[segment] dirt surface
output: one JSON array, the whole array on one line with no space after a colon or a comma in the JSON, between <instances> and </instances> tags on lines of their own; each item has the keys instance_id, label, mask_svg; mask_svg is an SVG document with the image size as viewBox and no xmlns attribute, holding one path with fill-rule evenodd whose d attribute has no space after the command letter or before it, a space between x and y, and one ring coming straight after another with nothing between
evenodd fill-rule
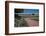
<instances>
[{"instance_id":1,"label":"dirt surface","mask_svg":"<svg viewBox=\"0 0 46 36\"><path fill-rule=\"evenodd\" d=\"M31 18L24 18L27 23L27 24L29 27L32 26L39 26L39 21L32 20Z\"/></svg>"}]
</instances>

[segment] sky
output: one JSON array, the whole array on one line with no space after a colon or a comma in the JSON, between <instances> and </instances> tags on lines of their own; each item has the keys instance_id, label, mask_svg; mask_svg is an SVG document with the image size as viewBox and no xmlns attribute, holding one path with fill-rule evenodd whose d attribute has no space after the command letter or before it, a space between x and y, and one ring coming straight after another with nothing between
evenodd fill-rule
<instances>
[{"instance_id":1,"label":"sky","mask_svg":"<svg viewBox=\"0 0 46 36\"><path fill-rule=\"evenodd\" d=\"M39 9L24 9L23 13L21 13L21 14L32 14L32 13L39 13ZM19 14L20 14L20 13Z\"/></svg>"}]
</instances>

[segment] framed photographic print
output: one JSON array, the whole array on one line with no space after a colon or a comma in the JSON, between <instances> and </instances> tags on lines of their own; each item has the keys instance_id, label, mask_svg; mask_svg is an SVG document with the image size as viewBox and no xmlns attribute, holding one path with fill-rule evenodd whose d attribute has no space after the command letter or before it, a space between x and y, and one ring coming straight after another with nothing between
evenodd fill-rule
<instances>
[{"instance_id":1,"label":"framed photographic print","mask_svg":"<svg viewBox=\"0 0 46 36\"><path fill-rule=\"evenodd\" d=\"M40 33L44 33L45 31L45 3L41 3L31 2L26 2L14 1L6 1L5 4L5 33L6 35L10 35L23 34L27 34Z\"/></svg>"}]
</instances>

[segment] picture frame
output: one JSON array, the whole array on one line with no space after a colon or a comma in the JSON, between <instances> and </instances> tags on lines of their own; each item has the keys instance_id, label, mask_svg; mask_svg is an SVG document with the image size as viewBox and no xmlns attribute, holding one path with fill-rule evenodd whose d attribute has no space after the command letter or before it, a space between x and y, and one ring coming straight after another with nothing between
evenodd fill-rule
<instances>
[{"instance_id":1,"label":"picture frame","mask_svg":"<svg viewBox=\"0 0 46 36\"><path fill-rule=\"evenodd\" d=\"M40 2L38 3L38 2L20 2L20 1L5 1L5 35L18 35L18 34L34 34L34 33L44 33L45 32L45 3L41 3ZM14 23L14 12L16 12L16 7L18 12L18 8L22 10L22 9L27 11L28 9L31 10L33 8L34 11L34 9L38 11L39 8L39 26L37 26L35 27L35 26L34 27L19 27L18 26L16 27L16 24L14 28L14 24L13 23ZM28 6L26 7L26 6ZM41 18L43 18L41 19ZM42 8L42 9L41 9ZM13 9L14 9L14 10ZM12 11L13 10L13 11ZM28 11L29 12L29 11ZM35 12L36 12L36 11ZM41 11L42 11L42 12ZM34 14L33 15L34 15ZM16 23L16 22L15 22Z\"/></svg>"}]
</instances>

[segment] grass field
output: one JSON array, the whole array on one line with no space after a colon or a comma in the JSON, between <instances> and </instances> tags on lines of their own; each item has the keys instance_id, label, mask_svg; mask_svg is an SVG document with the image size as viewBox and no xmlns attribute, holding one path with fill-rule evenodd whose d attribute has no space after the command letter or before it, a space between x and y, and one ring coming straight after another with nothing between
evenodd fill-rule
<instances>
[{"instance_id":1,"label":"grass field","mask_svg":"<svg viewBox=\"0 0 46 36\"><path fill-rule=\"evenodd\" d=\"M31 18L31 20L39 21L39 16L23 16L22 18L22 15L20 19L19 17L15 19L15 27L27 27L28 26L26 20L25 22L24 18ZM17 19L17 20L16 21L16 19Z\"/></svg>"},{"instance_id":2,"label":"grass field","mask_svg":"<svg viewBox=\"0 0 46 36\"><path fill-rule=\"evenodd\" d=\"M15 27L27 27L28 26L25 20L24 21L24 17L22 20L22 18L18 20L15 20Z\"/></svg>"},{"instance_id":3,"label":"grass field","mask_svg":"<svg viewBox=\"0 0 46 36\"><path fill-rule=\"evenodd\" d=\"M32 20L40 21L39 20L39 16L32 16Z\"/></svg>"}]
</instances>

